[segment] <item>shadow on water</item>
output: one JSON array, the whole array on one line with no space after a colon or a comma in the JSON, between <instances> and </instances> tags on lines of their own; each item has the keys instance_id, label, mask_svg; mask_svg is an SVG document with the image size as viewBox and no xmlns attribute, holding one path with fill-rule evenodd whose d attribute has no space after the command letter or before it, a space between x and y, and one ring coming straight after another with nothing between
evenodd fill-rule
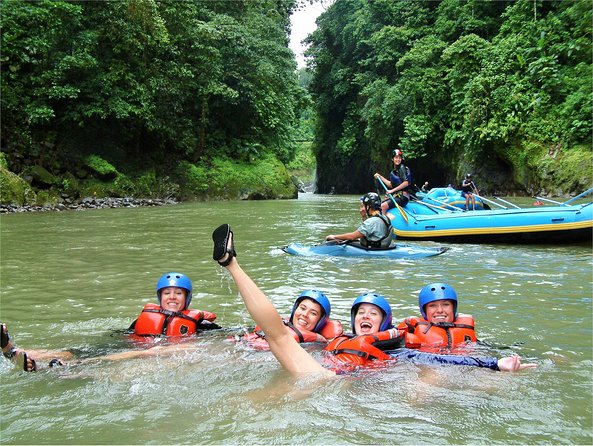
<instances>
[{"instance_id":1,"label":"shadow on water","mask_svg":"<svg viewBox=\"0 0 593 446\"><path fill-rule=\"evenodd\" d=\"M290 242L318 243L329 233L350 231L358 225L358 197L303 195L297 200L245 202L193 203L164 207L0 216L0 308L16 343L23 348L70 349L79 359L66 366L28 374L15 370L7 360L0 361L2 404L0 434L3 444L202 444L378 444L543 443L590 444L592 440L592 259L590 246L445 245L451 249L439 257L410 261L378 261L371 259L298 258L283 253L279 248ZM440 280L454 285L460 297L460 310L476 317L478 337L489 345L474 353L486 355L519 354L539 364L539 369L510 374L460 367L431 367L401 362L393 367L318 384L293 379L283 372L269 352L254 352L228 339L253 325L230 278L211 259L211 230L223 222L230 222L236 235L236 247L243 266L283 313L289 313L295 296L305 288L319 288L332 299L332 317L343 321L348 329L350 303L362 292L375 291L391 299L395 320L417 313L417 293L424 284ZM174 269L190 275L194 285L193 307L214 311L224 329L203 334L172 353L123 361L100 360L101 355L133 349L145 350L122 335L144 304L155 300L154 286L159 276ZM417 244L437 247L433 241Z\"/></svg>"}]
</instances>

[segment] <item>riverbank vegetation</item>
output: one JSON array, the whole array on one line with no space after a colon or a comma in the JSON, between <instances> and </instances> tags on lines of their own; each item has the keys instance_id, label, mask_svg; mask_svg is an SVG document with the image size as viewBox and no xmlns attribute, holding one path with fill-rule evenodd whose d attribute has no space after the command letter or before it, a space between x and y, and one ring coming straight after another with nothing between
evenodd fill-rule
<instances>
[{"instance_id":1,"label":"riverbank vegetation","mask_svg":"<svg viewBox=\"0 0 593 446\"><path fill-rule=\"evenodd\" d=\"M502 1L452 0L434 1L336 0L318 20L318 28L310 38L309 70L298 70L288 43L291 13L308 0L189 0L127 0L108 2L6 0L0 3L2 25L0 203L35 204L93 197L136 197L184 200L285 198L296 197L298 181L317 182L318 192L359 193L372 189L372 172L389 168L389 149L401 145L417 182L428 180L434 186L457 182L464 172L473 172L481 187L492 191L564 195L583 190L593 182L591 139L591 1L552 2L537 0Z\"/></svg>"},{"instance_id":2,"label":"riverbank vegetation","mask_svg":"<svg viewBox=\"0 0 593 446\"><path fill-rule=\"evenodd\" d=\"M307 93L297 82L295 57L288 47L289 19L295 0L222 1L215 0L177 1L134 0L86 2L6 0L0 4L2 21L2 150L6 162L0 173L4 185L18 183L9 173L15 173L33 188L24 197L29 200L60 199L61 195L174 196L181 199L296 197L296 188L283 165L295 157L295 133ZM14 199L3 186L2 201Z\"/></svg>"}]
</instances>

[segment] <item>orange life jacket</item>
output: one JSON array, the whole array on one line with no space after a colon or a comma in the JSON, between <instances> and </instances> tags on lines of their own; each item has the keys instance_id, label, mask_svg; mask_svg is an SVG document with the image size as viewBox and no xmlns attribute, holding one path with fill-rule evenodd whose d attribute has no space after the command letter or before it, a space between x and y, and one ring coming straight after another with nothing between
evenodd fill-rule
<instances>
[{"instance_id":1,"label":"orange life jacket","mask_svg":"<svg viewBox=\"0 0 593 446\"><path fill-rule=\"evenodd\" d=\"M434 324L418 317L410 317L405 319L397 328L406 332L405 337L406 347L411 348L434 347L441 347L450 348L458 346L464 343L477 341L474 328L474 320L472 316L468 315L459 314L453 323L438 323Z\"/></svg>"},{"instance_id":2,"label":"orange life jacket","mask_svg":"<svg viewBox=\"0 0 593 446\"><path fill-rule=\"evenodd\" d=\"M313 332L308 330L298 329L287 319L283 319L286 328L298 343L308 343L313 342L326 343L330 340L342 334L343 330L342 325L339 321L328 319L326 323L319 333ZM270 347L265 339L265 335L262 329L257 325L252 333L248 333L241 337L241 340L246 341L251 347L261 349L266 349Z\"/></svg>"},{"instance_id":3,"label":"orange life jacket","mask_svg":"<svg viewBox=\"0 0 593 446\"><path fill-rule=\"evenodd\" d=\"M340 336L329 343L324 350L328 351L334 355L339 362L355 365L368 365L369 362L374 360L385 361L393 358L384 352L384 350L392 350L401 347L403 333L398 329L393 328L388 330L372 334L368 334L353 336Z\"/></svg>"},{"instance_id":4,"label":"orange life jacket","mask_svg":"<svg viewBox=\"0 0 593 446\"><path fill-rule=\"evenodd\" d=\"M213 322L216 318L216 314L209 312L198 310L184 310L180 312L175 312L162 309L160 305L148 303L144 307L138 318L132 325L134 330L134 334L142 336L153 336L157 335L176 336L189 336L195 334L200 324L204 321Z\"/></svg>"}]
</instances>

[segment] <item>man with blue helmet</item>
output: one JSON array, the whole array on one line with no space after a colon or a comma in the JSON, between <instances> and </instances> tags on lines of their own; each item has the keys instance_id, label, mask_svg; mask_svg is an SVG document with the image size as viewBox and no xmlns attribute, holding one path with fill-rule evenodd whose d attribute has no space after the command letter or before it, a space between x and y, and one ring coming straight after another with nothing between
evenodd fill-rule
<instances>
[{"instance_id":1,"label":"man with blue helmet","mask_svg":"<svg viewBox=\"0 0 593 446\"><path fill-rule=\"evenodd\" d=\"M325 241L348 241L352 242L357 241L363 246L371 248L385 248L390 246L392 242L391 232L392 233L390 221L381 213L381 199L377 193L371 192L360 198L360 213L363 220L361 224L355 231L347 233L334 235L327 235Z\"/></svg>"},{"instance_id":2,"label":"man with blue helmet","mask_svg":"<svg viewBox=\"0 0 593 446\"><path fill-rule=\"evenodd\" d=\"M213 258L230 273L249 312L256 323L264 332L270 348L275 357L286 370L295 375L314 374L320 377L330 377L343 373L344 369L338 364L365 365L377 361L393 360L395 358L383 352L393 347L394 342L401 342L402 334L399 330L391 327L391 311L384 297L376 294L364 294L355 300L351 317L353 324L354 337L340 336L332 341L324 350L333 355L332 369L328 370L300 345L287 330L276 308L246 272L239 265L234 247L233 234L228 224L223 224L213 232L212 237L214 243ZM467 358L474 361L460 362L459 356L450 359L451 355L436 355L420 352L414 352L429 356L439 363L446 363L487 367L508 371L513 371L533 367L533 364L521 364L518 357L510 363L495 360L483 361L478 358ZM371 311L373 306L377 308L375 312Z\"/></svg>"}]
</instances>

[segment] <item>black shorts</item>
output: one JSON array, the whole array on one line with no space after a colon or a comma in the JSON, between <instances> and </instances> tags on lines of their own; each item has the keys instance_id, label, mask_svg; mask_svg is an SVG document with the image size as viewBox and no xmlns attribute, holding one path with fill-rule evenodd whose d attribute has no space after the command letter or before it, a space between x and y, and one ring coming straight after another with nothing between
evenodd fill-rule
<instances>
[{"instance_id":1,"label":"black shorts","mask_svg":"<svg viewBox=\"0 0 593 446\"><path fill-rule=\"evenodd\" d=\"M393 196L393 197L399 206L402 207L406 205L409 201L408 197L402 194L400 194ZM393 200L389 197L385 200L382 201L388 203L388 209L391 209L395 207Z\"/></svg>"}]
</instances>

